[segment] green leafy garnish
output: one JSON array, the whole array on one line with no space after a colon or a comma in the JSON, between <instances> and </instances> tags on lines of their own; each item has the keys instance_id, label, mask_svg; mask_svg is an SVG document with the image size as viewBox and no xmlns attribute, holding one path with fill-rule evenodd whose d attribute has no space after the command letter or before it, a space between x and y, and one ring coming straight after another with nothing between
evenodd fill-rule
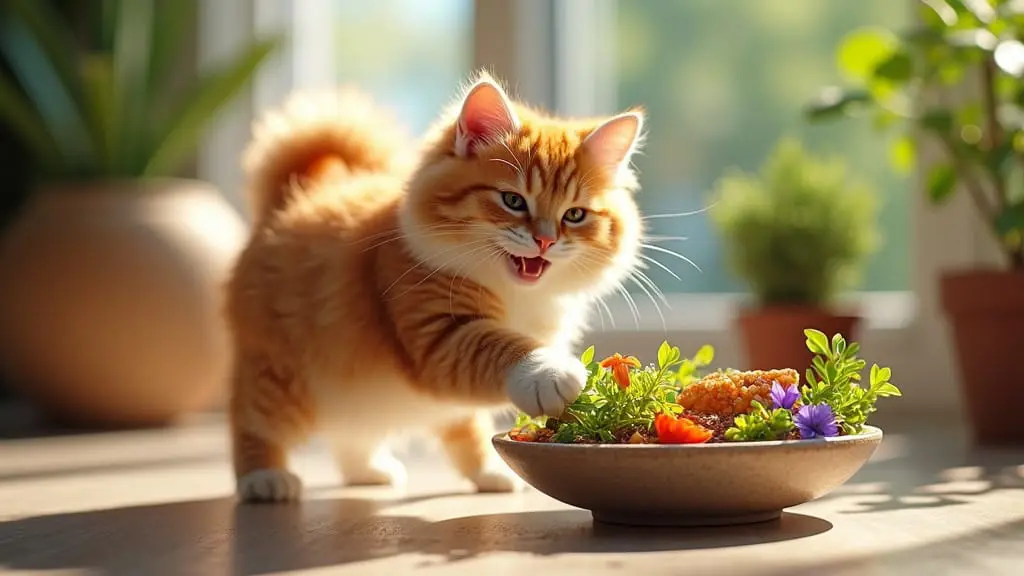
<instances>
[{"instance_id":1,"label":"green leafy garnish","mask_svg":"<svg viewBox=\"0 0 1024 576\"><path fill-rule=\"evenodd\" d=\"M679 348L663 341L657 352L657 366L640 366L635 358L615 355L600 362L595 361L595 351L593 346L586 349L580 357L588 372L588 379L584 389L576 400L568 406L563 414L557 416L558 426L552 438L553 442L613 442L620 432L632 430L651 431L656 414L663 413L675 415L683 411L676 401L680 385L691 382L699 377L699 371L713 360L714 352L711 346L703 346L692 359L683 358ZM530 426L546 426L547 418L532 419L521 413L515 425L520 428ZM624 363L627 377L626 386L617 380L614 371L615 363Z\"/></svg>"},{"instance_id":2,"label":"green leafy garnish","mask_svg":"<svg viewBox=\"0 0 1024 576\"><path fill-rule=\"evenodd\" d=\"M734 426L725 431L725 439L729 441L764 441L785 439L788 434L793 431L794 427L791 411L783 408L776 408L770 411L757 400L752 400L751 405L752 411L747 414L741 414L735 417Z\"/></svg>"},{"instance_id":3,"label":"green leafy garnish","mask_svg":"<svg viewBox=\"0 0 1024 576\"><path fill-rule=\"evenodd\" d=\"M808 328L805 332L807 348L815 355L812 361L812 367L806 370L806 381L801 393L803 404L828 404L835 415L836 421L845 434L859 434L871 413L875 412L878 397L901 396L899 388L889 381L891 377L891 369L873 364L870 372L868 389L860 386L861 374L867 363L857 357L860 347L857 342L847 343L841 334L835 334L830 343L826 335L818 330Z\"/></svg>"}]
</instances>

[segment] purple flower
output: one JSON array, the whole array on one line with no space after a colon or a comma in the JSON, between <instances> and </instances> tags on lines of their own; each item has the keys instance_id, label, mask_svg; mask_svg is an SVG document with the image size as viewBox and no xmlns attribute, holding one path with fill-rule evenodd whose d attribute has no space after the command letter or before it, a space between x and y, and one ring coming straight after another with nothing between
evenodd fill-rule
<instances>
[{"instance_id":1,"label":"purple flower","mask_svg":"<svg viewBox=\"0 0 1024 576\"><path fill-rule=\"evenodd\" d=\"M773 408L783 408L787 410L791 409L794 404L799 397L799 392L796 385L791 385L785 389L778 381L773 381L772 387L770 392L770 396L773 404Z\"/></svg>"},{"instance_id":2,"label":"purple flower","mask_svg":"<svg viewBox=\"0 0 1024 576\"><path fill-rule=\"evenodd\" d=\"M802 406L794 417L794 422L798 429L802 439L809 439L819 437L828 437L837 436L839 431L831 406L823 403Z\"/></svg>"}]
</instances>

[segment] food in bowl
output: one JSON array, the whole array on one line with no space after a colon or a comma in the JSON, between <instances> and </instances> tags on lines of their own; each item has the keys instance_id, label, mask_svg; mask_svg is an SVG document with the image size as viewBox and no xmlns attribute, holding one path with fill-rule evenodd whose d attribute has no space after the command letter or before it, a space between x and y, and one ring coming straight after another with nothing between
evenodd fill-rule
<instances>
[{"instance_id":1,"label":"food in bowl","mask_svg":"<svg viewBox=\"0 0 1024 576\"><path fill-rule=\"evenodd\" d=\"M868 364L857 356L861 346L837 333L830 338L818 330L808 329L803 332L814 359L801 384L799 371L792 368L746 371L724 369L702 373L713 361L714 349L703 345L692 358L683 358L678 348L663 341L657 353L657 364L643 366L637 358L616 353L597 362L593 345L580 356L589 373L586 385L579 397L559 416L533 418L521 413L508 438L523 442L575 444L691 444L770 441L796 441L861 434L880 397L901 396L899 388L891 382L891 369L873 364L869 372L867 387L861 385L862 373Z\"/></svg>"}]
</instances>

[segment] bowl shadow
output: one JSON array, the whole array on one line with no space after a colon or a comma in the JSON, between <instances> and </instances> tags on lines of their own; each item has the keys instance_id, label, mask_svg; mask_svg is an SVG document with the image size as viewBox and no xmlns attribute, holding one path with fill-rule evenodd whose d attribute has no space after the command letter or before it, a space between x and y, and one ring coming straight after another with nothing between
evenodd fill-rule
<instances>
[{"instance_id":1,"label":"bowl shadow","mask_svg":"<svg viewBox=\"0 0 1024 576\"><path fill-rule=\"evenodd\" d=\"M0 522L0 567L23 571L82 570L101 575L211 573L255 575L347 565L403 555L428 556L421 565L452 563L502 552L547 556L565 553L595 554L706 549L743 546L813 537L833 528L828 521L803 514L785 513L775 521L732 527L696 528L636 528L595 523L587 512L577 508L474 515L472 500L451 500L463 515L435 522L412 516L388 514L387 508L430 499L445 499L452 493L387 500L348 498L313 499L296 505L237 505L231 497L49 515Z\"/></svg>"}]
</instances>

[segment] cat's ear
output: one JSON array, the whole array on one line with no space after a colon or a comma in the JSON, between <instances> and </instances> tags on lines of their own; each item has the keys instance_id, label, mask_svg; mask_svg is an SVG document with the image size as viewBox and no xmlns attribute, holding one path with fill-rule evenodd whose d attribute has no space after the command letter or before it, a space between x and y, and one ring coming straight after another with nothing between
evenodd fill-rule
<instances>
[{"instance_id":1,"label":"cat's ear","mask_svg":"<svg viewBox=\"0 0 1024 576\"><path fill-rule=\"evenodd\" d=\"M632 111L614 117L604 122L590 133L583 142L582 148L589 157L599 164L613 170L628 162L639 145L641 139L643 123L643 114L638 111Z\"/></svg>"},{"instance_id":2,"label":"cat's ear","mask_svg":"<svg viewBox=\"0 0 1024 576\"><path fill-rule=\"evenodd\" d=\"M506 94L498 85L489 80L482 80L472 87L464 98L456 126L455 149L456 154L461 157L471 156L478 145L502 137L519 129L519 121Z\"/></svg>"}]
</instances>

